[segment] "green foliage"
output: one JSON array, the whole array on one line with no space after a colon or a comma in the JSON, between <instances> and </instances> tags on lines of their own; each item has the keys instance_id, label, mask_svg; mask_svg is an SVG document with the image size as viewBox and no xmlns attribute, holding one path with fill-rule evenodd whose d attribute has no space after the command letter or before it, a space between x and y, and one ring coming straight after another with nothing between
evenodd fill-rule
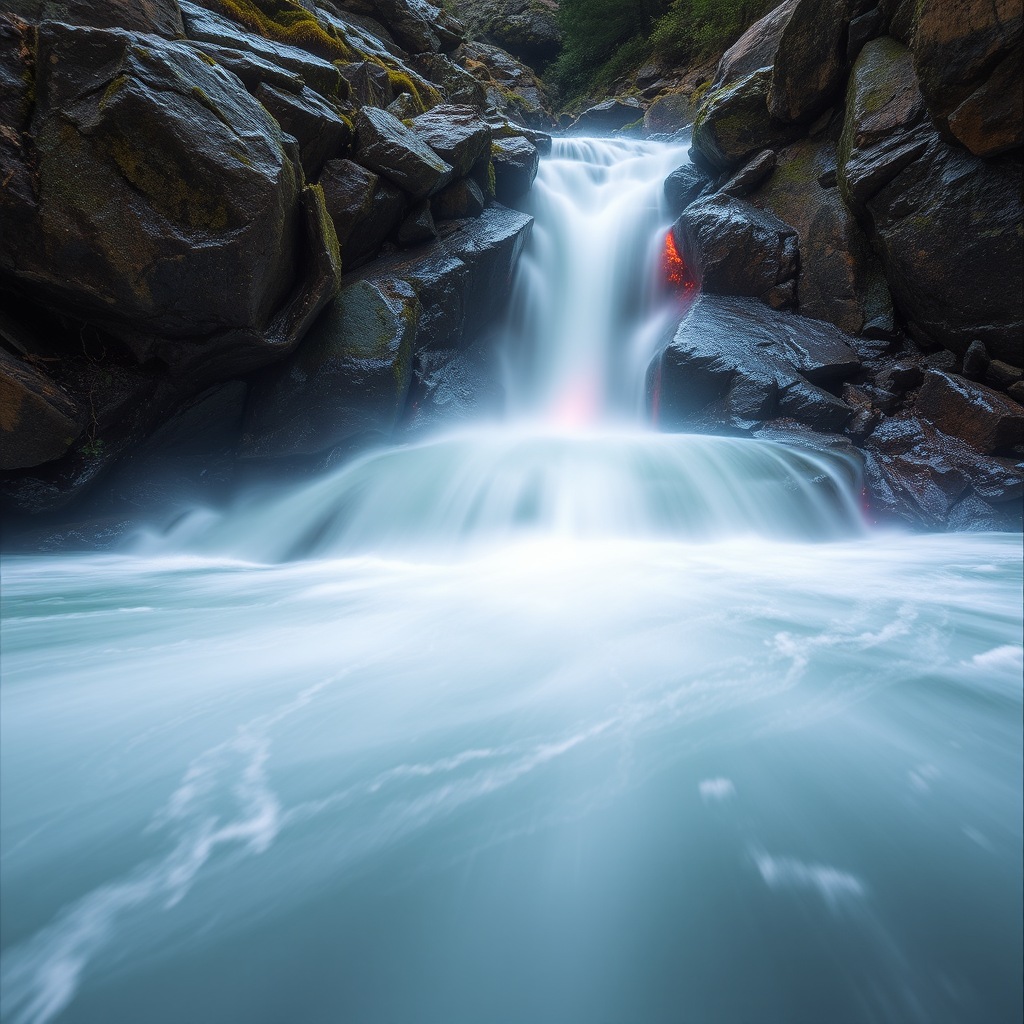
<instances>
[{"instance_id":1,"label":"green foliage","mask_svg":"<svg viewBox=\"0 0 1024 1024\"><path fill-rule=\"evenodd\" d=\"M724 51L747 27L774 7L779 0L562 0L558 14L564 41L563 51L553 69L553 76L567 100L571 100L591 91L604 92L617 80L635 71L652 58L668 66L682 67Z\"/></svg>"}]
</instances>

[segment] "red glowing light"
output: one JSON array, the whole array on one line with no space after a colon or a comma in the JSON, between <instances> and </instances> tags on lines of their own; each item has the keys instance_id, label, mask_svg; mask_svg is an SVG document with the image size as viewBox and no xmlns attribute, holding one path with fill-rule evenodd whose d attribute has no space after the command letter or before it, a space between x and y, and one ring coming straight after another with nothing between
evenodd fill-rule
<instances>
[{"instance_id":1,"label":"red glowing light","mask_svg":"<svg viewBox=\"0 0 1024 1024\"><path fill-rule=\"evenodd\" d=\"M663 270L669 283L679 288L689 290L694 288L695 283L691 272L679 253L671 229L666 235L662 259Z\"/></svg>"}]
</instances>

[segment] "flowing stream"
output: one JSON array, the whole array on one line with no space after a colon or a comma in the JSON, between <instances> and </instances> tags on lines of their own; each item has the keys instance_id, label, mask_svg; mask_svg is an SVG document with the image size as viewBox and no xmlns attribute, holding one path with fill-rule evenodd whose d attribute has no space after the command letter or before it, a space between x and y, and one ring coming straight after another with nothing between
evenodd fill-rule
<instances>
[{"instance_id":1,"label":"flowing stream","mask_svg":"<svg viewBox=\"0 0 1024 1024\"><path fill-rule=\"evenodd\" d=\"M682 1022L1019 1021L1022 1015L1022 571L1019 535L902 535L865 522L857 466L838 454L741 439L651 434L640 423L643 368L681 310L663 278L661 182L686 151L644 142L557 141L533 192L535 224L507 325L508 422L367 454L315 481L241 498L228 510L196 510L168 528L137 535L120 553L5 557L2 566L0 1019L18 1024L222 1024Z\"/></svg>"}]
</instances>

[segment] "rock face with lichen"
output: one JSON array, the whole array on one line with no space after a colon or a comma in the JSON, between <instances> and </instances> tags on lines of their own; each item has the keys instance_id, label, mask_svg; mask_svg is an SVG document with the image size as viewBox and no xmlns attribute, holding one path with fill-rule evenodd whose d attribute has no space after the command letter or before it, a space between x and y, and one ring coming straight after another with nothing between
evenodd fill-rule
<instances>
[{"instance_id":1,"label":"rock face with lichen","mask_svg":"<svg viewBox=\"0 0 1024 1024\"><path fill-rule=\"evenodd\" d=\"M537 131L517 128L500 115L541 95L539 83L508 54L491 45L484 54L490 71L475 75L454 52L466 41L462 23L427 0L341 0L317 6L295 0L109 0L11 0L0 20L0 289L0 386L3 392L3 502L16 513L42 513L74 505L116 467L143 459L161 446L152 442L198 402L220 442L234 432L236 455L242 418L239 403L265 401L266 378L247 400L251 375L288 358L315 325L313 350L334 333L343 347L361 330L343 303L320 315L340 287L342 270L374 279L373 266L423 244L446 247L445 267L483 310L499 308L531 221L517 213L514 229L500 230L491 147L492 122L513 149L517 139L536 156ZM343 361L335 401L366 409L378 401L378 382L355 361ZM439 322L436 351L457 354L465 330L478 330L478 319ZM405 390L389 396L392 418L404 416ZM392 326L398 352L408 325L402 313ZM146 474L114 471L118 485ZM454 291L448 298L453 311L466 305Z\"/></svg>"}]
</instances>

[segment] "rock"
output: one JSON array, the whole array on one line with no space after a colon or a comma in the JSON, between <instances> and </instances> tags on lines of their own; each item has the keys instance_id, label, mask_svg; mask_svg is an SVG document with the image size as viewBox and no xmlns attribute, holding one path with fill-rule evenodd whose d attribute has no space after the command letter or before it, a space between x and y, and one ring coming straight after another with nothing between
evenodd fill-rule
<instances>
[{"instance_id":1,"label":"rock","mask_svg":"<svg viewBox=\"0 0 1024 1024\"><path fill-rule=\"evenodd\" d=\"M514 269L533 220L510 209L490 208L477 220L465 221L440 240L378 260L344 279L341 293L293 356L262 374L250 398L241 450L243 457L265 459L314 454L340 445L351 446L376 438L390 438L406 408L414 355L430 350L462 350L494 319L508 296Z\"/></svg>"},{"instance_id":2,"label":"rock","mask_svg":"<svg viewBox=\"0 0 1024 1024\"><path fill-rule=\"evenodd\" d=\"M527 0L513 0L500 4L483 5L494 13L483 22L484 39L503 48L515 57L532 67L542 70L558 56L562 47L562 36L557 19L558 3L545 3ZM492 11L496 7L501 6L501 11Z\"/></svg>"},{"instance_id":3,"label":"rock","mask_svg":"<svg viewBox=\"0 0 1024 1024\"><path fill-rule=\"evenodd\" d=\"M37 368L0 348L0 430L3 436L0 451L0 470L7 471L33 467L60 457L82 433L86 418L85 413L74 400Z\"/></svg>"},{"instance_id":4,"label":"rock","mask_svg":"<svg viewBox=\"0 0 1024 1024\"><path fill-rule=\"evenodd\" d=\"M647 135L664 134L672 134L690 126L693 122L697 107L693 100L693 92L689 89L677 89L658 96L645 111L643 117L643 125Z\"/></svg>"},{"instance_id":5,"label":"rock","mask_svg":"<svg viewBox=\"0 0 1024 1024\"><path fill-rule=\"evenodd\" d=\"M787 0L754 24L725 52L718 65L712 88L717 89L730 85L760 69L773 66L783 33L797 5L798 0Z\"/></svg>"},{"instance_id":6,"label":"rock","mask_svg":"<svg viewBox=\"0 0 1024 1024\"><path fill-rule=\"evenodd\" d=\"M418 115L420 109L411 94L407 92L402 92L385 108L386 112L390 114L400 121L410 120L414 118Z\"/></svg>"},{"instance_id":7,"label":"rock","mask_svg":"<svg viewBox=\"0 0 1024 1024\"><path fill-rule=\"evenodd\" d=\"M677 217L709 186L710 181L704 172L694 165L687 163L678 168L667 177L664 184L664 192L670 215Z\"/></svg>"},{"instance_id":8,"label":"rock","mask_svg":"<svg viewBox=\"0 0 1024 1024\"><path fill-rule=\"evenodd\" d=\"M1024 443L1024 412L1017 403L990 388L957 375L930 370L925 375L923 385L917 399L916 412L925 417L941 431L958 438L985 454L992 454Z\"/></svg>"},{"instance_id":9,"label":"rock","mask_svg":"<svg viewBox=\"0 0 1024 1024\"><path fill-rule=\"evenodd\" d=\"M532 70L498 47L474 41L462 44L453 56L456 62L480 81L484 87L489 108L532 127L542 128L553 124L548 96L545 87Z\"/></svg>"},{"instance_id":10,"label":"rock","mask_svg":"<svg viewBox=\"0 0 1024 1024\"><path fill-rule=\"evenodd\" d=\"M898 360L875 374L875 386L895 394L904 394L909 391L917 388L923 383L923 373L921 367L916 363L910 360Z\"/></svg>"},{"instance_id":11,"label":"rock","mask_svg":"<svg viewBox=\"0 0 1024 1024\"><path fill-rule=\"evenodd\" d=\"M982 340L991 356L1014 364L1019 363L1022 313L1019 285L1024 270L1018 227L1022 219L1020 159L1012 154L984 161L958 146L946 145L931 124L915 83L909 53L891 39L868 42L854 68L839 155L839 183L844 195L872 228L872 242L879 255L895 301L914 337L963 353L973 340Z\"/></svg>"},{"instance_id":12,"label":"rock","mask_svg":"<svg viewBox=\"0 0 1024 1024\"><path fill-rule=\"evenodd\" d=\"M849 66L854 63L865 43L878 37L884 33L885 27L885 15L876 7L866 13L851 20L848 33L846 56L846 61Z\"/></svg>"},{"instance_id":13,"label":"rock","mask_svg":"<svg viewBox=\"0 0 1024 1024\"><path fill-rule=\"evenodd\" d=\"M972 380L978 381L983 380L990 363L990 359L982 342L975 340L968 347L963 359L963 375Z\"/></svg>"},{"instance_id":14,"label":"rock","mask_svg":"<svg viewBox=\"0 0 1024 1024\"><path fill-rule=\"evenodd\" d=\"M581 113L572 126L569 133L576 135L595 134L599 135L611 133L641 120L644 115L644 109L638 101L632 98L625 99L610 99L593 106Z\"/></svg>"},{"instance_id":15,"label":"rock","mask_svg":"<svg viewBox=\"0 0 1024 1024\"><path fill-rule=\"evenodd\" d=\"M175 0L105 0L101 4L91 0L12 0L9 10L31 22L56 21L70 25L109 29L117 28L131 31L158 35L170 39L180 38L184 34L181 11Z\"/></svg>"},{"instance_id":16,"label":"rock","mask_svg":"<svg viewBox=\"0 0 1024 1024\"><path fill-rule=\"evenodd\" d=\"M459 45L464 31L463 26L440 8L424 0L374 0L374 4L397 41L407 50L412 53L448 51Z\"/></svg>"},{"instance_id":17,"label":"rock","mask_svg":"<svg viewBox=\"0 0 1024 1024\"><path fill-rule=\"evenodd\" d=\"M244 372L277 357L296 341L311 303L330 298L312 291L333 285L321 275L296 281L300 227L318 232L327 219L307 218L300 208L301 171L289 154L279 127L234 75L210 64L190 46L122 32L45 23L39 27L33 165L38 171L38 192L0 206L0 222L5 238L0 267L25 296L99 326L128 345L139 360L159 359L181 373ZM313 234L306 243L310 253L324 253L329 239Z\"/></svg>"},{"instance_id":18,"label":"rock","mask_svg":"<svg viewBox=\"0 0 1024 1024\"><path fill-rule=\"evenodd\" d=\"M333 160L326 164L320 180L324 195L326 208L334 223L338 239L342 265L346 270L354 268L376 253L386 239L403 218L407 203L403 192L396 186L350 160Z\"/></svg>"},{"instance_id":19,"label":"rock","mask_svg":"<svg viewBox=\"0 0 1024 1024\"><path fill-rule=\"evenodd\" d=\"M499 202L508 205L518 200L531 189L539 167L539 154L536 147L526 139L521 137L494 140L492 145L491 158L494 165L496 197Z\"/></svg>"},{"instance_id":20,"label":"rock","mask_svg":"<svg viewBox=\"0 0 1024 1024\"><path fill-rule=\"evenodd\" d=\"M338 96L342 75L332 61L342 55L336 51L328 60L300 47L240 30L238 23L185 0L178 0L185 27L185 32L190 40L208 42L232 49L249 52L268 62L300 76L306 86L326 97Z\"/></svg>"},{"instance_id":21,"label":"rock","mask_svg":"<svg viewBox=\"0 0 1024 1024\"><path fill-rule=\"evenodd\" d=\"M478 184L472 178L463 178L446 188L432 199L431 204L434 219L438 221L480 217L485 207L484 196Z\"/></svg>"},{"instance_id":22,"label":"rock","mask_svg":"<svg viewBox=\"0 0 1024 1024\"><path fill-rule=\"evenodd\" d=\"M810 121L830 105L845 76L846 66L846 47L849 0L798 0L783 30L776 54L768 99L768 108L772 116L785 123Z\"/></svg>"},{"instance_id":23,"label":"rock","mask_svg":"<svg viewBox=\"0 0 1024 1024\"><path fill-rule=\"evenodd\" d=\"M1011 385L1007 390L1007 394L1015 401L1019 404L1024 405L1024 381L1019 381Z\"/></svg>"},{"instance_id":24,"label":"rock","mask_svg":"<svg viewBox=\"0 0 1024 1024\"><path fill-rule=\"evenodd\" d=\"M776 167L777 159L775 151L768 149L760 152L753 157L723 185L718 191L722 194L736 198L741 198L753 191L769 176Z\"/></svg>"},{"instance_id":25,"label":"rock","mask_svg":"<svg viewBox=\"0 0 1024 1024\"><path fill-rule=\"evenodd\" d=\"M801 140L779 151L775 171L749 199L794 227L799 236L800 262L797 290L801 314L830 322L847 333L891 338L895 331L892 299L880 265L865 234L835 187L823 186L822 180L828 181L837 161L834 131L816 138Z\"/></svg>"},{"instance_id":26,"label":"rock","mask_svg":"<svg viewBox=\"0 0 1024 1024\"><path fill-rule=\"evenodd\" d=\"M330 106L309 89L296 94L262 83L255 90L254 95L286 132L299 141L303 170L308 181L317 179L326 161L338 155L349 143L352 130Z\"/></svg>"},{"instance_id":27,"label":"rock","mask_svg":"<svg viewBox=\"0 0 1024 1024\"><path fill-rule=\"evenodd\" d=\"M783 145L799 134L799 130L773 122L768 112L767 96L772 74L771 69L761 69L709 93L701 105L694 122L692 141L693 148L713 167L720 171L729 170L743 163L758 151Z\"/></svg>"},{"instance_id":28,"label":"rock","mask_svg":"<svg viewBox=\"0 0 1024 1024\"><path fill-rule=\"evenodd\" d=\"M487 115L492 132L492 139L524 138L533 144L540 155L550 155L552 148L552 137L549 133L517 123L500 116Z\"/></svg>"},{"instance_id":29,"label":"rock","mask_svg":"<svg viewBox=\"0 0 1024 1024\"><path fill-rule=\"evenodd\" d=\"M712 294L764 297L764 301L770 301L770 291L796 276L799 250L796 229L746 202L718 195L690 204L682 213L672 230L678 250L684 261L700 278L703 291Z\"/></svg>"},{"instance_id":30,"label":"rock","mask_svg":"<svg viewBox=\"0 0 1024 1024\"><path fill-rule=\"evenodd\" d=\"M452 178L452 168L412 131L387 112L374 107L364 107L356 115L355 122L356 140L354 150L357 161L388 178L416 199L425 198L445 187Z\"/></svg>"},{"instance_id":31,"label":"rock","mask_svg":"<svg viewBox=\"0 0 1024 1024\"><path fill-rule=\"evenodd\" d=\"M906 413L885 419L864 443L866 472L872 509L879 517L894 519L919 528L969 528L971 523L984 522L983 528L1019 529L1021 496L1024 492L1024 465L1018 461L982 455L962 441L937 430L931 423L912 414Z\"/></svg>"},{"instance_id":32,"label":"rock","mask_svg":"<svg viewBox=\"0 0 1024 1024\"><path fill-rule=\"evenodd\" d=\"M395 92L387 69L372 61L362 61L341 66L339 70L343 80L347 85L351 99L357 106L387 108L395 99Z\"/></svg>"},{"instance_id":33,"label":"rock","mask_svg":"<svg viewBox=\"0 0 1024 1024\"><path fill-rule=\"evenodd\" d=\"M448 103L469 105L481 110L486 105L487 99L484 87L474 76L443 54L425 53L411 57L411 64L421 75L439 88Z\"/></svg>"},{"instance_id":34,"label":"rock","mask_svg":"<svg viewBox=\"0 0 1024 1024\"><path fill-rule=\"evenodd\" d=\"M999 390L1007 390L1022 379L1024 372L1021 368L997 359L990 362L985 372L985 380L988 385Z\"/></svg>"},{"instance_id":35,"label":"rock","mask_svg":"<svg viewBox=\"0 0 1024 1024\"><path fill-rule=\"evenodd\" d=\"M304 87L304 81L301 75L270 62L255 54L244 50L234 49L208 42L197 41L190 44L203 53L217 64L238 77L243 83L248 91L254 92L260 84L265 83L273 87L295 93L301 92Z\"/></svg>"},{"instance_id":36,"label":"rock","mask_svg":"<svg viewBox=\"0 0 1024 1024\"><path fill-rule=\"evenodd\" d=\"M914 63L927 107L937 124L978 156L990 157L1024 144L1024 76L1022 72L1022 31L1024 20L1020 4L1014 0L956 0L952 3L935 0L919 0L912 40Z\"/></svg>"},{"instance_id":37,"label":"rock","mask_svg":"<svg viewBox=\"0 0 1024 1024\"><path fill-rule=\"evenodd\" d=\"M650 363L647 379L647 403L654 422L666 429L729 430L748 432L778 417L790 417L817 430L841 431L853 413L849 406L817 385L833 385L857 371L860 361L846 338L831 326L792 314L774 312L755 299L726 297L702 294L684 319L669 346Z\"/></svg>"},{"instance_id":38,"label":"rock","mask_svg":"<svg viewBox=\"0 0 1024 1024\"><path fill-rule=\"evenodd\" d=\"M398 228L396 238L399 246L408 247L437 237L438 233L432 213L430 200L426 199L415 205Z\"/></svg>"},{"instance_id":39,"label":"rock","mask_svg":"<svg viewBox=\"0 0 1024 1024\"><path fill-rule=\"evenodd\" d=\"M480 159L489 153L492 132L490 126L482 119L473 107L465 105L440 105L414 119L413 126L415 133L441 157L452 166L454 176L458 178L465 177Z\"/></svg>"}]
</instances>

